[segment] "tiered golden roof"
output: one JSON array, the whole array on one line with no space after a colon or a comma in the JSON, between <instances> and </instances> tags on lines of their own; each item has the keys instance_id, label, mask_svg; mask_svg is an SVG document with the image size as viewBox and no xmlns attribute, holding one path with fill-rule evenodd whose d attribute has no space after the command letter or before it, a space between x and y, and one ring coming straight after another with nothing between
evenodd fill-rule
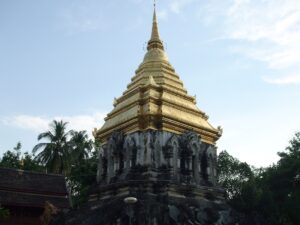
<instances>
[{"instance_id":1,"label":"tiered golden roof","mask_svg":"<svg viewBox=\"0 0 300 225\"><path fill-rule=\"evenodd\" d=\"M123 95L114 101L114 109L106 116L104 124L101 129L94 131L95 138L99 139L102 143L106 142L111 133L115 131L122 131L125 133L130 133L138 131L142 131L151 129L156 130L162 130L177 133L181 133L187 130L192 130L200 134L203 141L207 143L214 144L221 135L221 130L215 128L209 124L207 115L197 108L195 97L189 96L182 82L172 66L169 62L159 35L155 9L154 9L152 32L147 48L147 52L142 63L140 65Z\"/></svg>"}]
</instances>

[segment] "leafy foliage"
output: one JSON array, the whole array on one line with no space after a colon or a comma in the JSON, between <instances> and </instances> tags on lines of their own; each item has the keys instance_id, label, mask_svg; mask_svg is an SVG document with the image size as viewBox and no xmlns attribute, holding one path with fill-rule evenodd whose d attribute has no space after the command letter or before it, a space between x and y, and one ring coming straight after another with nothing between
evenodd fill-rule
<instances>
[{"instance_id":1,"label":"leafy foliage","mask_svg":"<svg viewBox=\"0 0 300 225\"><path fill-rule=\"evenodd\" d=\"M16 146L17 147L14 147L13 151L9 150L3 154L3 156L0 163L0 167L6 168L10 168L19 169L20 167L20 163L21 147L22 147L20 142L18 142Z\"/></svg>"},{"instance_id":2,"label":"leafy foliage","mask_svg":"<svg viewBox=\"0 0 300 225\"><path fill-rule=\"evenodd\" d=\"M40 143L35 146L33 150L34 153L40 151L36 158L37 161L45 165L49 172L58 173L64 173L66 176L68 186L72 197L73 205L78 206L87 199L87 192L90 186L95 180L97 169L97 154L95 150L92 154L93 143L89 138L86 131L72 131L74 130L66 131L67 123L62 121L55 121L55 119L51 125L51 130L41 134L38 136L38 140L47 139L49 142Z\"/></svg>"},{"instance_id":3,"label":"leafy foliage","mask_svg":"<svg viewBox=\"0 0 300 225\"><path fill-rule=\"evenodd\" d=\"M54 120L52 124L50 125L51 129L49 131L42 133L38 135L38 141L45 139L49 141L47 142L38 143L32 150L34 154L39 152L37 156L36 155L36 160L45 166L49 172L54 173L60 173L68 171L70 164L70 146L68 142L68 136L70 133L70 131L66 131L67 122L59 121Z\"/></svg>"},{"instance_id":4,"label":"leafy foliage","mask_svg":"<svg viewBox=\"0 0 300 225\"><path fill-rule=\"evenodd\" d=\"M86 159L81 160L80 163L76 164L72 166L71 171L68 177L67 176L67 181L71 195L72 195L72 203L74 207L78 207L87 200L88 195L88 191L90 187L95 181L97 171L98 155L97 151L94 151L91 157Z\"/></svg>"},{"instance_id":5,"label":"leafy foliage","mask_svg":"<svg viewBox=\"0 0 300 225\"><path fill-rule=\"evenodd\" d=\"M238 195L242 193L241 192L243 185L253 178L254 175L250 167L247 163L243 162L241 162L237 159L232 156L226 151L222 151L219 155L218 160L218 169L219 173L218 179L219 181L226 190L227 196L230 199L232 199Z\"/></svg>"},{"instance_id":6,"label":"leafy foliage","mask_svg":"<svg viewBox=\"0 0 300 225\"><path fill-rule=\"evenodd\" d=\"M88 158L91 151L93 147L93 143L92 141L88 139L88 135L87 135L86 131L71 131L71 136L70 142L72 159L75 164L77 164L84 160Z\"/></svg>"},{"instance_id":7,"label":"leafy foliage","mask_svg":"<svg viewBox=\"0 0 300 225\"><path fill-rule=\"evenodd\" d=\"M3 155L2 159L0 161L0 168L7 168L18 169L36 171L40 171L38 172L44 171L44 167L40 165L39 164L34 158L34 157L27 152L25 152L22 156L21 151L22 146L20 142L19 141L12 151L10 150L6 151Z\"/></svg>"},{"instance_id":8,"label":"leafy foliage","mask_svg":"<svg viewBox=\"0 0 300 225\"><path fill-rule=\"evenodd\" d=\"M279 152L280 159L278 163L266 168L254 169L230 156L227 152L221 152L219 156L219 182L224 187L228 194L227 196L230 204L233 208L245 215L250 224L275 225L300 225L300 166L300 133L296 133L289 145L284 152Z\"/></svg>"},{"instance_id":9,"label":"leafy foliage","mask_svg":"<svg viewBox=\"0 0 300 225\"><path fill-rule=\"evenodd\" d=\"M95 146L92 141L88 139L88 136L85 131L72 131L71 134L70 144L72 148L72 164L70 172L67 178L68 185L70 188L70 192L72 196L73 206L78 207L87 200L89 187L94 183L97 171L97 162L98 164L97 155L98 157L97 148L96 144ZM95 150L92 153L93 146Z\"/></svg>"}]
</instances>

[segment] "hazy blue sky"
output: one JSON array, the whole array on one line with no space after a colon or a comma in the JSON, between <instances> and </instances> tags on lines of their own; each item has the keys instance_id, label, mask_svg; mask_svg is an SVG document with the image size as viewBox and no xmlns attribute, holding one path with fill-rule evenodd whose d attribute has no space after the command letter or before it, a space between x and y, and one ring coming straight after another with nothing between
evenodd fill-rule
<instances>
[{"instance_id":1,"label":"hazy blue sky","mask_svg":"<svg viewBox=\"0 0 300 225\"><path fill-rule=\"evenodd\" d=\"M95 127L101 127L105 114L111 110L114 97L120 96L126 87L145 54L145 44L150 35L152 14L152 0L146 0L7 0L0 0L0 154L14 147L19 140L23 143L23 151L30 151L37 142L37 134L48 129L49 121L61 118L70 122L69 128L91 130ZM300 0L158 0L158 16L160 33L165 45L170 61L183 81L190 95L197 95L197 105L210 116L210 122L215 126L222 125L224 133L218 144L220 150L226 149L233 155L244 161L257 166L266 166L277 160L276 152L281 151L288 145L288 141L300 127Z\"/></svg>"}]
</instances>

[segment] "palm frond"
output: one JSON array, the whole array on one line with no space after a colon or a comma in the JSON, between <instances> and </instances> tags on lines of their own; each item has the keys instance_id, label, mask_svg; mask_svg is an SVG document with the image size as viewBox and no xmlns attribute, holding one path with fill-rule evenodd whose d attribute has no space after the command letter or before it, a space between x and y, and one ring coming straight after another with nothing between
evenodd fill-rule
<instances>
[{"instance_id":1,"label":"palm frond","mask_svg":"<svg viewBox=\"0 0 300 225\"><path fill-rule=\"evenodd\" d=\"M49 131L42 133L38 135L38 140L40 140L44 138L48 139L50 142L54 137L54 135L50 132L52 131Z\"/></svg>"},{"instance_id":2,"label":"palm frond","mask_svg":"<svg viewBox=\"0 0 300 225\"><path fill-rule=\"evenodd\" d=\"M36 144L32 150L33 154L34 154L39 150L46 147L49 143L38 143L37 146Z\"/></svg>"}]
</instances>

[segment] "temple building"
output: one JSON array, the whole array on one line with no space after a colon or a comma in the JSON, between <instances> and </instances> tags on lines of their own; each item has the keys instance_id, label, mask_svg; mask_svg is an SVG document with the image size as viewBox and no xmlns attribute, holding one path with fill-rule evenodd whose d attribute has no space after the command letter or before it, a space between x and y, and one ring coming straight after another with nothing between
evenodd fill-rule
<instances>
[{"instance_id":1,"label":"temple building","mask_svg":"<svg viewBox=\"0 0 300 225\"><path fill-rule=\"evenodd\" d=\"M168 59L159 32L155 9L154 10L152 30L145 56L128 85L122 96L114 100L114 109L106 116L104 125L99 129L95 129L93 133L96 139L102 143L99 158L97 181L91 188L88 203L78 211L73 211L58 220L53 224L84 225L98 225L102 224L117 225L175 225L179 224L202 225L219 225L234 224L229 215L230 210L224 199L224 190L217 185L217 154L216 141L222 136L222 129L213 127L208 121L208 116L196 106L196 98L189 95L178 75Z\"/></svg>"},{"instance_id":2,"label":"temple building","mask_svg":"<svg viewBox=\"0 0 300 225\"><path fill-rule=\"evenodd\" d=\"M70 204L64 176L60 175L40 173L21 170L0 168L0 206L8 210L9 214L7 218L0 218L0 225L47 225L55 214L59 212L65 212L69 210Z\"/></svg>"}]
</instances>

